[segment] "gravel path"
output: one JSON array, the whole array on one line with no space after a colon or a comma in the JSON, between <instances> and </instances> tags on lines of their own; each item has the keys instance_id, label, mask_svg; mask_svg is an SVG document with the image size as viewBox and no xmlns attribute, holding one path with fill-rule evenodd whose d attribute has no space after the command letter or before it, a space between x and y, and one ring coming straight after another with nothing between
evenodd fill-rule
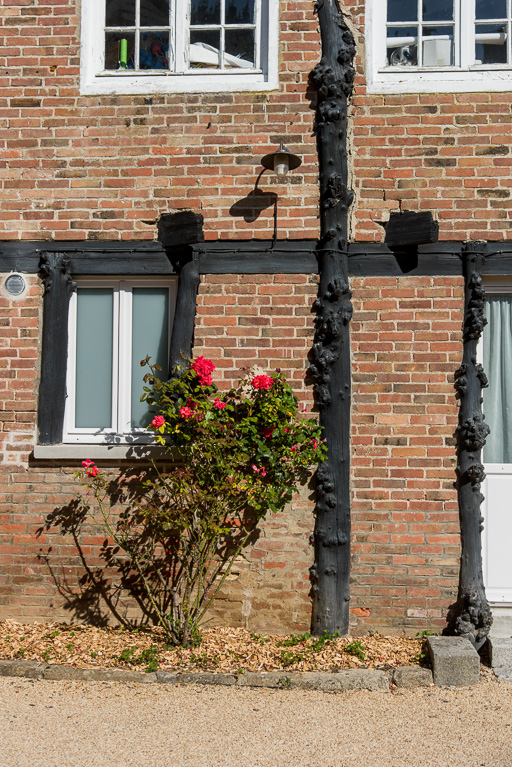
<instances>
[{"instance_id":1,"label":"gravel path","mask_svg":"<svg viewBox=\"0 0 512 767\"><path fill-rule=\"evenodd\" d=\"M0 678L0 767L101 767L105 765L119 767L271 767L384 767L510 767L512 763L512 684L487 678L474 688L427 688L389 692L358 691L334 694L316 692L218 687L62 682Z\"/></svg>"}]
</instances>

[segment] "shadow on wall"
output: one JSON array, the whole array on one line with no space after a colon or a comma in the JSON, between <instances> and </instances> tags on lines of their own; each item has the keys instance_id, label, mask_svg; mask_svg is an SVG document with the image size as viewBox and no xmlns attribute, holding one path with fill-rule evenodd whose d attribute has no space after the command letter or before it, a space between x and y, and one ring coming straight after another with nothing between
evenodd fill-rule
<instances>
[{"instance_id":1,"label":"shadow on wall","mask_svg":"<svg viewBox=\"0 0 512 767\"><path fill-rule=\"evenodd\" d=\"M158 615L143 584L143 577L150 583L152 596L161 615L171 615L174 601L182 588L183 575L182 544L178 538L168 535L162 543L150 526L144 526L140 512L144 507L146 492L144 484L152 479L152 467L143 467L124 471L110 481L106 490L107 506L116 508L111 520L112 530L133 542L134 552L143 566L142 574L136 571L129 548L124 550L102 535L102 519L98 509L90 509L88 495L75 497L67 504L57 508L46 517L44 524L37 532L37 538L49 536L50 542L46 549L40 549L39 560L45 562L57 590L72 621L105 627L113 621L130 628L158 625ZM225 535L216 560L216 571L220 572L229 560L237 541L236 533ZM74 563L66 556L66 564L62 564L63 554L58 549L54 551L51 541L52 536L69 538L73 545ZM247 544L252 547L260 535L260 529L255 527Z\"/></svg>"}]
</instances>

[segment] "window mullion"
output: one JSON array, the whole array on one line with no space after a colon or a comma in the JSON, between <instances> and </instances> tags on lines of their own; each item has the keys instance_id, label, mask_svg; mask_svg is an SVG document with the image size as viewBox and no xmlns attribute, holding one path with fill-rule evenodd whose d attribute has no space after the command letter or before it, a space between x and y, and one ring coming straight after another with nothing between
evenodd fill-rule
<instances>
[{"instance_id":1,"label":"window mullion","mask_svg":"<svg viewBox=\"0 0 512 767\"><path fill-rule=\"evenodd\" d=\"M422 4L422 0L418 0L417 9L418 26L417 49L417 63L418 67L423 65L423 48L422 44L423 34L423 21Z\"/></svg>"},{"instance_id":2,"label":"window mullion","mask_svg":"<svg viewBox=\"0 0 512 767\"><path fill-rule=\"evenodd\" d=\"M190 68L189 54L190 32L190 21L191 17L190 2L185 3L176 1L172 3L174 18L174 35L176 52L175 53L175 71L180 73L185 71Z\"/></svg>"},{"instance_id":3,"label":"window mullion","mask_svg":"<svg viewBox=\"0 0 512 767\"><path fill-rule=\"evenodd\" d=\"M138 71L140 63L140 0L135 0L135 42L134 55L135 59L134 64L135 70Z\"/></svg>"},{"instance_id":4,"label":"window mullion","mask_svg":"<svg viewBox=\"0 0 512 767\"><path fill-rule=\"evenodd\" d=\"M220 0L220 12L221 16L220 19L221 23L220 32L220 43L219 41L220 49L219 53L220 57L219 66L221 70L225 69L225 22L226 24L225 15L225 0Z\"/></svg>"},{"instance_id":5,"label":"window mullion","mask_svg":"<svg viewBox=\"0 0 512 767\"><path fill-rule=\"evenodd\" d=\"M464 0L458 4L460 24L459 29L460 51L460 66L464 69L466 69L475 63L475 0Z\"/></svg>"},{"instance_id":6,"label":"window mullion","mask_svg":"<svg viewBox=\"0 0 512 767\"><path fill-rule=\"evenodd\" d=\"M260 0L255 0L255 15L254 19L255 27L255 54L254 52L255 60L255 68L261 68L261 58L260 54L261 48L261 4Z\"/></svg>"}]
</instances>

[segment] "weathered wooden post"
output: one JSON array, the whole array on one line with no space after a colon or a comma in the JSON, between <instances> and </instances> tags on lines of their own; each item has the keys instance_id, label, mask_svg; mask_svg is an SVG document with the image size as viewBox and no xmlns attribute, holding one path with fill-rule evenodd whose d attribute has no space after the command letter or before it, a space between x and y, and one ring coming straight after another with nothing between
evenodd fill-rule
<instances>
[{"instance_id":1,"label":"weathered wooden post","mask_svg":"<svg viewBox=\"0 0 512 767\"><path fill-rule=\"evenodd\" d=\"M348 224L348 210L354 195L348 188L347 136L347 103L353 87L354 73L352 62L355 52L354 39L335 0L321 0L316 4L321 32L322 50L321 61L311 73L311 80L317 89L316 125L320 180L320 238L318 248L320 277L319 292L315 307L317 312L315 340L312 352L311 373L315 380L315 391L329 456L317 471L317 497L314 539L315 561L311 569L313 596L313 633L347 633L349 625L350 526L350 428L351 382L349 325L352 313L351 293L349 288L347 250Z\"/></svg>"},{"instance_id":2,"label":"weathered wooden post","mask_svg":"<svg viewBox=\"0 0 512 767\"><path fill-rule=\"evenodd\" d=\"M466 245L462 252L464 288L463 361L455 375L455 385L460 402L457 436L458 449L457 480L462 551L461 558L457 617L454 626L455 633L468 637L477 649L485 643L492 621L492 615L486 597L482 572L481 533L482 529L481 504L484 498L480 491L481 484L485 476L480 454L490 431L482 412L482 388L489 384L482 366L477 363L477 343L487 322L484 315L485 305L485 293L480 275L484 261L484 243L474 242Z\"/></svg>"}]
</instances>

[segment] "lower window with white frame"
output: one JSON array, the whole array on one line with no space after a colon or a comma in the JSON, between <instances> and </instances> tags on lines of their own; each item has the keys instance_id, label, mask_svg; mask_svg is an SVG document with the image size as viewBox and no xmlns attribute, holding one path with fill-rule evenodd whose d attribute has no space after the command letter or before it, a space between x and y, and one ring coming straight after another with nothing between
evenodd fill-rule
<instances>
[{"instance_id":1,"label":"lower window with white frame","mask_svg":"<svg viewBox=\"0 0 512 767\"><path fill-rule=\"evenodd\" d=\"M152 363L161 366L163 377L168 374L169 348L177 281L145 278L98 278L79 280L70 302L66 409L64 423L64 441L70 443L127 443L152 441L152 436L147 427L152 417L147 404L139 400L143 391L143 377L149 369L139 364L149 354Z\"/></svg>"}]
</instances>

